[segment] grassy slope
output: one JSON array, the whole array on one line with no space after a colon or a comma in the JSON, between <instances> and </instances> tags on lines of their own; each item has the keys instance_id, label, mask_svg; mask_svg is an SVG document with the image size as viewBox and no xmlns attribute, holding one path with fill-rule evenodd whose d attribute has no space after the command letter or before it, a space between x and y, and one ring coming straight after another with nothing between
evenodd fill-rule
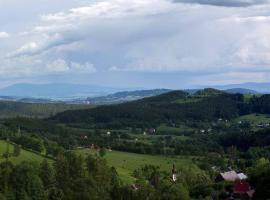
<instances>
[{"instance_id":1,"label":"grassy slope","mask_svg":"<svg viewBox=\"0 0 270 200\"><path fill-rule=\"evenodd\" d=\"M235 120L240 121L247 121L251 123L252 125L256 125L260 123L270 123L270 115L262 114L248 114L250 115L245 115L240 117Z\"/></svg>"},{"instance_id":2,"label":"grassy slope","mask_svg":"<svg viewBox=\"0 0 270 200\"><path fill-rule=\"evenodd\" d=\"M131 153L115 151L111 151L113 152L107 152L105 156L105 158L110 166L114 166L117 170L122 180L126 183L131 183L134 179L132 176L133 171L136 169L148 164L159 166L161 170L164 170L170 172L173 164L174 162L178 168L182 167L184 168L188 168L192 170L199 170L197 166L193 163L192 162L190 157L171 157L159 156L147 155ZM86 149L82 149L84 150L77 150L78 153L84 156L86 156L90 154L95 154L96 152L92 150Z\"/></svg>"},{"instance_id":3,"label":"grassy slope","mask_svg":"<svg viewBox=\"0 0 270 200\"><path fill-rule=\"evenodd\" d=\"M17 164L23 161L31 161L38 162L38 163L42 162L44 158L41 156L37 154L33 153L32 152L21 149L21 151L20 156L16 157L10 157L9 160L15 164ZM4 161L6 159L1 155L6 152L7 148L7 142L2 140L0 140L0 162ZM11 143L9 146L9 152L12 153L13 151L14 146Z\"/></svg>"}]
</instances>

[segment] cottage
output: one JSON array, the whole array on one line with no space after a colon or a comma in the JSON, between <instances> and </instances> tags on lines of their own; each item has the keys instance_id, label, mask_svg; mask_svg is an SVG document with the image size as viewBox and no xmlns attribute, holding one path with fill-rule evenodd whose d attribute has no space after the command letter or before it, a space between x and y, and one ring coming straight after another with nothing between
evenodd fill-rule
<instances>
[{"instance_id":1,"label":"cottage","mask_svg":"<svg viewBox=\"0 0 270 200\"><path fill-rule=\"evenodd\" d=\"M248 199L252 198L255 192L255 190L251 189L251 188L248 182L244 181L238 181L234 184L233 191L233 197L239 198L243 199L242 198Z\"/></svg>"},{"instance_id":2,"label":"cottage","mask_svg":"<svg viewBox=\"0 0 270 200\"><path fill-rule=\"evenodd\" d=\"M222 181L234 182L239 179L238 176L238 175L233 169L232 171L224 172L225 173L220 173L218 177L216 179L217 182Z\"/></svg>"},{"instance_id":3,"label":"cottage","mask_svg":"<svg viewBox=\"0 0 270 200\"><path fill-rule=\"evenodd\" d=\"M217 176L216 181L223 181L234 182L239 180L244 181L242 180L246 180L248 179L247 175L246 175L243 173L238 173L233 170L230 171L222 173L220 173L218 177Z\"/></svg>"}]
</instances>

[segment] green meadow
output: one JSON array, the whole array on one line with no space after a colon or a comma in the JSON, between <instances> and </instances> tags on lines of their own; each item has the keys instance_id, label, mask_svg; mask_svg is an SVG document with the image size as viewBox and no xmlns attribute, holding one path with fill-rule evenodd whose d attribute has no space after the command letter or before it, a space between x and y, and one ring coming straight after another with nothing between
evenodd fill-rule
<instances>
[{"instance_id":1,"label":"green meadow","mask_svg":"<svg viewBox=\"0 0 270 200\"><path fill-rule=\"evenodd\" d=\"M246 122L250 122L253 126L258 124L261 123L270 123L270 115L262 114L251 114L247 115L244 115L236 119L238 121Z\"/></svg>"},{"instance_id":2,"label":"green meadow","mask_svg":"<svg viewBox=\"0 0 270 200\"><path fill-rule=\"evenodd\" d=\"M10 156L9 159L12 163L17 164L23 161L28 161L35 162L39 163L43 161L44 157L35 153L22 149L21 148L21 152L19 156L18 157ZM0 140L0 162L2 162L6 160L7 159L3 157L3 154L7 152L7 148L9 149L9 153L13 154L14 145L10 144L9 143L9 147L7 147L8 143L6 141Z\"/></svg>"},{"instance_id":3,"label":"green meadow","mask_svg":"<svg viewBox=\"0 0 270 200\"><path fill-rule=\"evenodd\" d=\"M111 152L107 151L105 156L104 156L110 166L112 166L116 168L122 180L127 183L131 183L134 179L132 175L132 174L134 170L144 166L145 165L152 165L159 166L161 170L166 171L170 174L173 164L174 163L175 163L177 168L185 168L191 170L197 171L200 169L192 162L191 157L181 156L177 156L173 157L169 156L161 156L141 154L129 153L126 152L112 151ZM79 149L81 150L76 150L80 155L86 156L90 154L94 155L96 152L95 150L85 149Z\"/></svg>"}]
</instances>

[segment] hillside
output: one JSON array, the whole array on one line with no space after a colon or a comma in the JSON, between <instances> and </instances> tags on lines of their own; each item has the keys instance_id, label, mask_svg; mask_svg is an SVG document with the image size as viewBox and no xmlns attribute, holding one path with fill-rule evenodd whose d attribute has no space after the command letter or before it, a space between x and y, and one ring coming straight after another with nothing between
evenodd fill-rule
<instances>
[{"instance_id":1,"label":"hillside","mask_svg":"<svg viewBox=\"0 0 270 200\"><path fill-rule=\"evenodd\" d=\"M132 153L116 151L107 152L105 157L109 165L116 168L123 181L128 183L132 183L135 179L133 175L133 171L146 165L154 165L160 167L160 169L169 172L171 168L174 163L180 168L188 169L195 173L201 171L193 161L190 157L186 157L182 156L173 157L153 155L147 155ZM95 155L96 151L87 149L75 151L80 155L86 156L90 154L91 155Z\"/></svg>"},{"instance_id":2,"label":"hillside","mask_svg":"<svg viewBox=\"0 0 270 200\"><path fill-rule=\"evenodd\" d=\"M147 97L155 96L171 91L167 89L155 89L153 90L144 90L128 91L120 92L112 94L105 96L91 98L87 98L86 101L92 104L111 104L124 102L136 100L141 99Z\"/></svg>"},{"instance_id":3,"label":"hillside","mask_svg":"<svg viewBox=\"0 0 270 200\"><path fill-rule=\"evenodd\" d=\"M60 112L67 111L65 110L70 110L88 108L93 107L89 105L78 105L59 103L25 103L21 102L5 101L0 101L0 118L10 118L19 116L22 117L27 117L46 118L52 116Z\"/></svg>"},{"instance_id":4,"label":"hillside","mask_svg":"<svg viewBox=\"0 0 270 200\"><path fill-rule=\"evenodd\" d=\"M214 86L214 88L223 90L227 90L235 88L244 88L250 90L251 90L264 94L269 94L270 92L269 88L270 84L270 83L266 83L264 82L260 83L252 82L247 82L249 83L234 84L224 85Z\"/></svg>"},{"instance_id":5,"label":"hillside","mask_svg":"<svg viewBox=\"0 0 270 200\"><path fill-rule=\"evenodd\" d=\"M226 118L228 119L236 117L243 112L242 109L244 108L243 95L237 94L228 94L217 90L213 90L206 89L206 90L197 92L193 95L183 91L174 91L156 96L117 105L103 106L91 109L68 111L58 114L51 119L61 122L66 123L106 124L108 125L116 126L120 124L131 125L137 125L142 124L146 125L157 124L163 122L173 122L191 120L204 120L202 121L213 120L219 118Z\"/></svg>"},{"instance_id":6,"label":"hillside","mask_svg":"<svg viewBox=\"0 0 270 200\"><path fill-rule=\"evenodd\" d=\"M225 90L227 93L232 93L235 94L233 93L248 94L260 94L260 93L254 90L242 88L234 88Z\"/></svg>"},{"instance_id":7,"label":"hillside","mask_svg":"<svg viewBox=\"0 0 270 200\"><path fill-rule=\"evenodd\" d=\"M45 158L35 153L22 149L21 148L21 152L19 156L17 157L11 156L9 159L12 163L17 164L23 161L31 161L41 163L44 159ZM0 158L0 162L4 161L6 159L2 156L7 150L7 142L2 140L0 140L0 153L1 157ZM9 145L9 152L12 153L13 151L14 145L10 144Z\"/></svg>"}]
</instances>

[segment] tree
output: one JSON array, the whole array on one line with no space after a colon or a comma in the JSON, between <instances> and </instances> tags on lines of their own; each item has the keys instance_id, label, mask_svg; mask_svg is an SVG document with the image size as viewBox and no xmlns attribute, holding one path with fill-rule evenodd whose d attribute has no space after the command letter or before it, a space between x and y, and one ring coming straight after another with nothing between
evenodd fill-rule
<instances>
[{"instance_id":1,"label":"tree","mask_svg":"<svg viewBox=\"0 0 270 200\"><path fill-rule=\"evenodd\" d=\"M13 171L10 182L16 199L25 199L40 200L44 200L45 198L45 194L43 185L41 180L38 175L38 167L31 163L27 162L22 162L22 163L16 166Z\"/></svg>"},{"instance_id":2,"label":"tree","mask_svg":"<svg viewBox=\"0 0 270 200\"><path fill-rule=\"evenodd\" d=\"M103 157L106 155L106 149L104 147L100 149L99 154L102 158Z\"/></svg>"},{"instance_id":3,"label":"tree","mask_svg":"<svg viewBox=\"0 0 270 200\"><path fill-rule=\"evenodd\" d=\"M59 155L54 163L54 167L56 182L56 186L60 189L65 193L68 189L70 184L69 164L67 160L64 155Z\"/></svg>"},{"instance_id":4,"label":"tree","mask_svg":"<svg viewBox=\"0 0 270 200\"><path fill-rule=\"evenodd\" d=\"M48 200L62 200L64 196L63 191L55 187L53 187L49 189L48 194Z\"/></svg>"},{"instance_id":5,"label":"tree","mask_svg":"<svg viewBox=\"0 0 270 200\"><path fill-rule=\"evenodd\" d=\"M46 159L45 158L41 164L40 163L39 175L43 183L45 189L47 190L51 187L52 187L55 182L55 178L53 169Z\"/></svg>"},{"instance_id":6,"label":"tree","mask_svg":"<svg viewBox=\"0 0 270 200\"><path fill-rule=\"evenodd\" d=\"M15 144L14 147L13 152L13 156L18 157L19 156L21 152L21 148L20 145Z\"/></svg>"}]
</instances>

